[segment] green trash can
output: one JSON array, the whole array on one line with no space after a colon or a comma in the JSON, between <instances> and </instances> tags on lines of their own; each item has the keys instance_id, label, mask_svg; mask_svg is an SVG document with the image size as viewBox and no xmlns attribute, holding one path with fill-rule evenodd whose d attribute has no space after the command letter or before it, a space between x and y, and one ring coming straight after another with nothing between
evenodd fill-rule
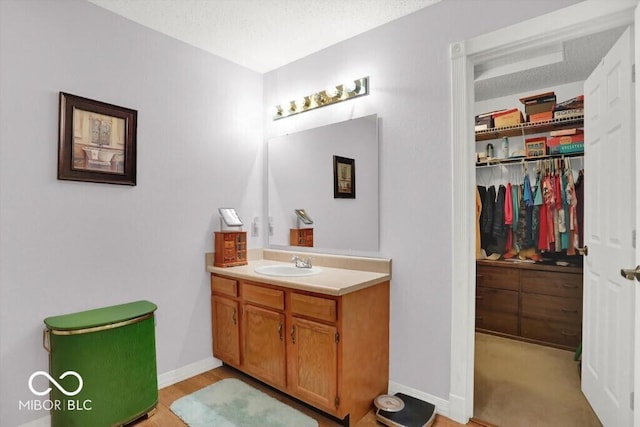
<instances>
[{"instance_id":1,"label":"green trash can","mask_svg":"<svg viewBox=\"0 0 640 427\"><path fill-rule=\"evenodd\" d=\"M148 301L138 301L130 303L46 318L44 322L46 326L44 339L45 347L49 352L49 359L51 422L52 427L81 427L122 426L147 414L153 415L158 401L154 313L158 306Z\"/></svg>"}]
</instances>

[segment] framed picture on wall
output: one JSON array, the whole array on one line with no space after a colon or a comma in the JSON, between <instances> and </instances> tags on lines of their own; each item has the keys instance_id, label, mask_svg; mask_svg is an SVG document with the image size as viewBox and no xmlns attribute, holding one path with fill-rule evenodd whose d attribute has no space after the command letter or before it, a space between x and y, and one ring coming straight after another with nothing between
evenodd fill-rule
<instances>
[{"instance_id":1,"label":"framed picture on wall","mask_svg":"<svg viewBox=\"0 0 640 427\"><path fill-rule=\"evenodd\" d=\"M58 158L58 179L136 186L136 149L137 111L131 109L60 92L59 97L59 135Z\"/></svg>"},{"instance_id":2,"label":"framed picture on wall","mask_svg":"<svg viewBox=\"0 0 640 427\"><path fill-rule=\"evenodd\" d=\"M333 158L334 186L334 198L347 198L354 199L356 198L355 183L355 160L348 158L334 155Z\"/></svg>"}]
</instances>

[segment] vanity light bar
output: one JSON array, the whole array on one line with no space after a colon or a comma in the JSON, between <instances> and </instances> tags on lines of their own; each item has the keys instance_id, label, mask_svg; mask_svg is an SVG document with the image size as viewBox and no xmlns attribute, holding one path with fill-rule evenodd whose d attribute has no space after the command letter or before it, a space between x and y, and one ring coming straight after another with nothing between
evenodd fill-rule
<instances>
[{"instance_id":1,"label":"vanity light bar","mask_svg":"<svg viewBox=\"0 0 640 427\"><path fill-rule=\"evenodd\" d=\"M335 86L301 98L297 100L287 101L281 103L275 106L275 113L272 120L277 120L307 111L355 98L364 95L368 95L369 91L368 77L364 77L340 84Z\"/></svg>"}]
</instances>

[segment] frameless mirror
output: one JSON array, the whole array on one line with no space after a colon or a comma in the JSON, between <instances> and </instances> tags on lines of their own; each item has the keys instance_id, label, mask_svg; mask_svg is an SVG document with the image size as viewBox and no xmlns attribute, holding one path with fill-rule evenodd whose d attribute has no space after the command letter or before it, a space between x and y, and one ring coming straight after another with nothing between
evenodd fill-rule
<instances>
[{"instance_id":1,"label":"frameless mirror","mask_svg":"<svg viewBox=\"0 0 640 427\"><path fill-rule=\"evenodd\" d=\"M379 246L378 151L378 127L377 114L269 139L267 152L268 160L267 174L268 188L269 247L311 246L315 249L358 251L377 251ZM313 220L313 224L304 225L306 232L311 232L312 238L305 239L306 245L294 240L294 231L302 227L295 212L302 208Z\"/></svg>"}]
</instances>

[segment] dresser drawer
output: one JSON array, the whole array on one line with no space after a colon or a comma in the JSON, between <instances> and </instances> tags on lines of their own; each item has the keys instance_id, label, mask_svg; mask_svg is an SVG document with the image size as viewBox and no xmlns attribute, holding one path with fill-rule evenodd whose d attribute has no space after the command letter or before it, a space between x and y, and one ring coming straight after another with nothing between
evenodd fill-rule
<instances>
[{"instance_id":1,"label":"dresser drawer","mask_svg":"<svg viewBox=\"0 0 640 427\"><path fill-rule=\"evenodd\" d=\"M477 266L477 277L478 283L485 287L513 290L519 290L520 271L514 268L483 266Z\"/></svg>"},{"instance_id":2,"label":"dresser drawer","mask_svg":"<svg viewBox=\"0 0 640 427\"><path fill-rule=\"evenodd\" d=\"M518 335L518 318L517 314L512 314L492 311L478 310L476 312L476 328L492 331L505 333L513 335Z\"/></svg>"},{"instance_id":3,"label":"dresser drawer","mask_svg":"<svg viewBox=\"0 0 640 427\"><path fill-rule=\"evenodd\" d=\"M246 283L242 283L242 296L244 301L250 303L280 310L284 310L284 291L267 287L259 286Z\"/></svg>"},{"instance_id":4,"label":"dresser drawer","mask_svg":"<svg viewBox=\"0 0 640 427\"><path fill-rule=\"evenodd\" d=\"M212 274L211 281L211 286L212 292L229 296L233 297L237 297L237 282L238 281L213 275Z\"/></svg>"},{"instance_id":5,"label":"dresser drawer","mask_svg":"<svg viewBox=\"0 0 640 427\"><path fill-rule=\"evenodd\" d=\"M523 292L570 297L575 298L582 298L582 274L577 274L556 272L538 271L528 271L524 270L521 272L522 288Z\"/></svg>"},{"instance_id":6,"label":"dresser drawer","mask_svg":"<svg viewBox=\"0 0 640 427\"><path fill-rule=\"evenodd\" d=\"M555 296L523 293L522 298L522 316L532 318L555 320L559 321L570 322L576 325L580 325L582 318L582 301L577 298L568 298Z\"/></svg>"},{"instance_id":7,"label":"dresser drawer","mask_svg":"<svg viewBox=\"0 0 640 427\"><path fill-rule=\"evenodd\" d=\"M476 310L491 311L518 315L518 291L495 289L496 288L476 287Z\"/></svg>"},{"instance_id":8,"label":"dresser drawer","mask_svg":"<svg viewBox=\"0 0 640 427\"><path fill-rule=\"evenodd\" d=\"M337 300L296 293L291 293L291 310L293 314L296 314L330 322L335 322L337 319Z\"/></svg>"},{"instance_id":9,"label":"dresser drawer","mask_svg":"<svg viewBox=\"0 0 640 427\"><path fill-rule=\"evenodd\" d=\"M538 340L558 345L572 349L577 348L581 341L581 326L574 323L541 319L532 319L523 317L521 321L521 335L526 338Z\"/></svg>"}]
</instances>

